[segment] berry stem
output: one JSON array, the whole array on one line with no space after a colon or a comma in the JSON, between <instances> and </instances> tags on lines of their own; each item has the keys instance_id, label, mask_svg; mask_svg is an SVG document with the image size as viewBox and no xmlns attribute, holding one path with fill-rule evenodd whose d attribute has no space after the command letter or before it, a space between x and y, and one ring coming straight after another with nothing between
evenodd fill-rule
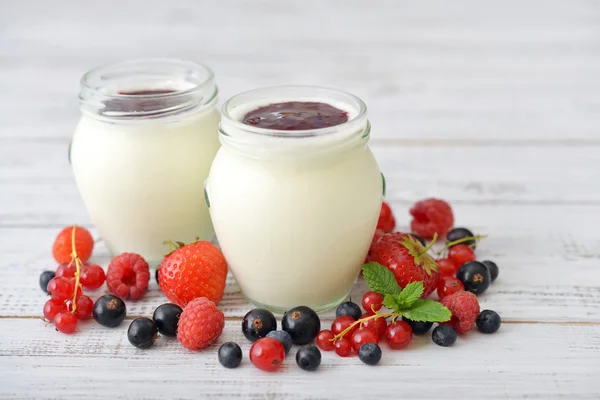
<instances>
[{"instance_id":1,"label":"berry stem","mask_svg":"<svg viewBox=\"0 0 600 400\"><path fill-rule=\"evenodd\" d=\"M450 242L446 243L446 245L440 250L436 252L435 252L438 256L440 255L451 247L455 245L474 240L477 242L473 244L469 246L472 247L476 244L482 239L488 236L486 235L476 235L474 236L469 236Z\"/></svg>"},{"instance_id":2,"label":"berry stem","mask_svg":"<svg viewBox=\"0 0 600 400\"><path fill-rule=\"evenodd\" d=\"M436 242L438 237L437 233L434 233L434 235L430 243L419 253L419 257L428 252L433 246ZM416 238L415 241L416 243Z\"/></svg>"},{"instance_id":3,"label":"berry stem","mask_svg":"<svg viewBox=\"0 0 600 400\"><path fill-rule=\"evenodd\" d=\"M76 302L77 295L80 284L81 266L82 264L76 250L76 241L75 239L76 225L74 225L72 231L72 251L71 256L72 258L69 264L69 267L74 261L76 266L75 279L74 291L72 303L72 308L71 312L75 314L77 305Z\"/></svg>"}]
</instances>

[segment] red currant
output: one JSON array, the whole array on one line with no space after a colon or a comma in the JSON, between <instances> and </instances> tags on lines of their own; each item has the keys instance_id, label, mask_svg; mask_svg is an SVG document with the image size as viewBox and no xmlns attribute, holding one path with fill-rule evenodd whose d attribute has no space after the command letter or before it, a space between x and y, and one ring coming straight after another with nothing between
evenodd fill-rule
<instances>
[{"instance_id":1,"label":"red currant","mask_svg":"<svg viewBox=\"0 0 600 400\"><path fill-rule=\"evenodd\" d=\"M70 334L74 332L77 326L78 320L76 315L68 311L62 311L57 314L54 320L55 327L59 331L66 334Z\"/></svg>"},{"instance_id":2,"label":"red currant","mask_svg":"<svg viewBox=\"0 0 600 400\"><path fill-rule=\"evenodd\" d=\"M361 323L361 327L372 329L378 332L380 338L384 336L387 326L386 320L382 316L377 318L372 318L365 321ZM362 314L362 318L373 316L374 314L366 312L368 313Z\"/></svg>"},{"instance_id":3,"label":"red currant","mask_svg":"<svg viewBox=\"0 0 600 400\"><path fill-rule=\"evenodd\" d=\"M83 320L84 319L88 319L92 316L92 312L94 303L89 296L83 295L76 298L76 308L75 313L79 319ZM72 311L72 305L70 302L68 309L70 311Z\"/></svg>"},{"instance_id":4,"label":"red currant","mask_svg":"<svg viewBox=\"0 0 600 400\"><path fill-rule=\"evenodd\" d=\"M65 301L73 297L74 287L74 282L64 277L54 278L49 281L47 288L49 294L50 292L52 299L61 301Z\"/></svg>"},{"instance_id":5,"label":"red currant","mask_svg":"<svg viewBox=\"0 0 600 400\"><path fill-rule=\"evenodd\" d=\"M343 357L347 357L351 355L353 350L352 345L350 339L344 337L335 342L335 351L339 356Z\"/></svg>"},{"instance_id":6,"label":"red currant","mask_svg":"<svg viewBox=\"0 0 600 400\"><path fill-rule=\"evenodd\" d=\"M316 340L317 344L317 345L321 350L326 351L331 351L335 349L335 346L332 340L335 336L331 330L323 330L318 333Z\"/></svg>"},{"instance_id":7,"label":"red currant","mask_svg":"<svg viewBox=\"0 0 600 400\"><path fill-rule=\"evenodd\" d=\"M471 247L465 244L458 244L451 247L448 252L448 257L454 264L457 269L467 262L472 261L476 259L475 253Z\"/></svg>"},{"instance_id":8,"label":"red currant","mask_svg":"<svg viewBox=\"0 0 600 400\"><path fill-rule=\"evenodd\" d=\"M363 344L370 343L374 343L379 344L379 334L375 330L367 328L361 327L352 334L351 340L353 349L357 352Z\"/></svg>"},{"instance_id":9,"label":"red currant","mask_svg":"<svg viewBox=\"0 0 600 400\"><path fill-rule=\"evenodd\" d=\"M101 287L105 281L106 276L104 270L100 266L93 264L87 264L83 266L80 279L81 283L86 289L93 290L97 289Z\"/></svg>"},{"instance_id":10,"label":"red currant","mask_svg":"<svg viewBox=\"0 0 600 400\"><path fill-rule=\"evenodd\" d=\"M455 277L448 276L450 277L443 277L439 281L437 288L437 293L440 300L447 296L455 293L459 291L463 291L464 287L463 283Z\"/></svg>"},{"instance_id":11,"label":"red currant","mask_svg":"<svg viewBox=\"0 0 600 400\"><path fill-rule=\"evenodd\" d=\"M408 323L404 321L398 320L389 324L386 330L386 340L390 348L395 349L401 349L405 347L409 344L412 339L412 329Z\"/></svg>"},{"instance_id":12,"label":"red currant","mask_svg":"<svg viewBox=\"0 0 600 400\"><path fill-rule=\"evenodd\" d=\"M373 291L369 291L364 294L362 300L362 305L365 310L372 313L378 311L382 308L383 296L378 293Z\"/></svg>"},{"instance_id":13,"label":"red currant","mask_svg":"<svg viewBox=\"0 0 600 400\"><path fill-rule=\"evenodd\" d=\"M56 269L55 277L59 278L61 277L70 278L74 278L76 273L76 266L73 262L70 266L69 263L63 263L58 266L57 271Z\"/></svg>"},{"instance_id":14,"label":"red currant","mask_svg":"<svg viewBox=\"0 0 600 400\"><path fill-rule=\"evenodd\" d=\"M443 259L436 260L441 275L444 276L455 276L457 272L458 268L455 265L450 259L446 258L441 258Z\"/></svg>"},{"instance_id":15,"label":"red currant","mask_svg":"<svg viewBox=\"0 0 600 400\"><path fill-rule=\"evenodd\" d=\"M44 304L43 311L44 316L49 322L53 322L57 314L68 309L64 301L54 300L55 299L50 299Z\"/></svg>"},{"instance_id":16,"label":"red currant","mask_svg":"<svg viewBox=\"0 0 600 400\"><path fill-rule=\"evenodd\" d=\"M331 330L334 335L338 335L339 334L350 326L356 321L352 317L347 315L344 315L337 318L333 321ZM350 337L354 331L358 328L358 324L348 332L344 336Z\"/></svg>"},{"instance_id":17,"label":"red currant","mask_svg":"<svg viewBox=\"0 0 600 400\"><path fill-rule=\"evenodd\" d=\"M262 370L270 372L276 371L281 365L285 357L285 350L282 344L276 338L266 337L260 339L253 343L250 350L250 360L254 366Z\"/></svg>"}]
</instances>

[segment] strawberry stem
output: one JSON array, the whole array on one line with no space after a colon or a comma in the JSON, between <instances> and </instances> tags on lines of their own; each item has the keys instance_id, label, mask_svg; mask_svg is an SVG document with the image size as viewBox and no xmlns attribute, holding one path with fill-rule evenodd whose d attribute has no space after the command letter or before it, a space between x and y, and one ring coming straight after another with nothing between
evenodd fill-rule
<instances>
[{"instance_id":1,"label":"strawberry stem","mask_svg":"<svg viewBox=\"0 0 600 400\"><path fill-rule=\"evenodd\" d=\"M78 256L76 249L76 242L75 238L76 234L76 225L74 225L72 231L72 251L71 256L72 258L69 264L69 268L74 261L76 266L74 291L72 303L72 308L71 312L75 314L77 305L76 302L77 295L80 284L81 266L82 264L80 259Z\"/></svg>"}]
</instances>

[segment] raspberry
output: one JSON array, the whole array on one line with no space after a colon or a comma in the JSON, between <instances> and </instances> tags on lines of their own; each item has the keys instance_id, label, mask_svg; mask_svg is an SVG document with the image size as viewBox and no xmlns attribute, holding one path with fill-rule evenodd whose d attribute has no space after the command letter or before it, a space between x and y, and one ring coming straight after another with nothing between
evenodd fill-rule
<instances>
[{"instance_id":1,"label":"raspberry","mask_svg":"<svg viewBox=\"0 0 600 400\"><path fill-rule=\"evenodd\" d=\"M160 272L158 276L160 289L170 301L182 307L195 298L205 297L217 304L224 294L227 272L227 264L225 258L218 248L208 241L198 241L193 243L180 247L165 257L158 268Z\"/></svg>"},{"instance_id":2,"label":"raspberry","mask_svg":"<svg viewBox=\"0 0 600 400\"><path fill-rule=\"evenodd\" d=\"M53 245L53 256L59 264L68 263L72 260L72 232L73 226L70 226L63 229L57 236ZM89 231L82 227L76 225L75 236L75 245L77 253L81 261L85 263L91 256L94 245L93 239Z\"/></svg>"},{"instance_id":3,"label":"raspberry","mask_svg":"<svg viewBox=\"0 0 600 400\"><path fill-rule=\"evenodd\" d=\"M382 202L380 214L377 225L377 229L379 229L387 233L392 232L395 226L395 219L393 215L392 211L390 207L386 202Z\"/></svg>"},{"instance_id":4,"label":"raspberry","mask_svg":"<svg viewBox=\"0 0 600 400\"><path fill-rule=\"evenodd\" d=\"M147 291L150 278L149 264L140 256L134 253L124 253L112 259L108 267L106 275L106 281L110 292L123 299L128 299L135 300L141 298Z\"/></svg>"},{"instance_id":5,"label":"raspberry","mask_svg":"<svg viewBox=\"0 0 600 400\"><path fill-rule=\"evenodd\" d=\"M216 307L214 303L205 297L201 297L193 300L188 303L181 314L178 325L177 336L178 341L185 347L191 350L197 350L205 348L217 340L224 328L224 314Z\"/></svg>"},{"instance_id":6,"label":"raspberry","mask_svg":"<svg viewBox=\"0 0 600 400\"><path fill-rule=\"evenodd\" d=\"M445 236L452 227L454 223L454 219L451 207L447 202L435 198L425 199L414 204L410 211L413 218L411 222L411 230L426 239L432 239L435 233L441 237Z\"/></svg>"},{"instance_id":7,"label":"raspberry","mask_svg":"<svg viewBox=\"0 0 600 400\"><path fill-rule=\"evenodd\" d=\"M473 293L465 291L460 291L456 293L445 297L440 302L451 311L452 317L450 321L443 323L451 326L459 333L466 333L473 329L480 311L479 303L476 297Z\"/></svg>"}]
</instances>

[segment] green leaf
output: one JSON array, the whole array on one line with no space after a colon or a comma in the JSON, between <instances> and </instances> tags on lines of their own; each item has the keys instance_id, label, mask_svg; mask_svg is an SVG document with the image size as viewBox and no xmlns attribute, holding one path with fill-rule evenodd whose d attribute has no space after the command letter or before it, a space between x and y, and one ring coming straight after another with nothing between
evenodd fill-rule
<instances>
[{"instance_id":1,"label":"green leaf","mask_svg":"<svg viewBox=\"0 0 600 400\"><path fill-rule=\"evenodd\" d=\"M393 311L398 310L400 307L394 296L388 293L389 294L385 294L382 304L387 308Z\"/></svg>"},{"instance_id":2,"label":"green leaf","mask_svg":"<svg viewBox=\"0 0 600 400\"><path fill-rule=\"evenodd\" d=\"M439 302L431 300L418 300L409 308L397 310L402 315L414 321L431 322L444 322L450 320L451 316L451 312Z\"/></svg>"},{"instance_id":3,"label":"green leaf","mask_svg":"<svg viewBox=\"0 0 600 400\"><path fill-rule=\"evenodd\" d=\"M398 308L409 308L418 300L419 300L424 291L424 287L422 281L410 282L395 299L398 305Z\"/></svg>"},{"instance_id":4,"label":"green leaf","mask_svg":"<svg viewBox=\"0 0 600 400\"><path fill-rule=\"evenodd\" d=\"M362 268L364 277L367 284L370 289L383 295L390 294L396 296L401 293L401 289L396 280L395 275L388 269L379 263L371 262L362 266Z\"/></svg>"}]
</instances>

